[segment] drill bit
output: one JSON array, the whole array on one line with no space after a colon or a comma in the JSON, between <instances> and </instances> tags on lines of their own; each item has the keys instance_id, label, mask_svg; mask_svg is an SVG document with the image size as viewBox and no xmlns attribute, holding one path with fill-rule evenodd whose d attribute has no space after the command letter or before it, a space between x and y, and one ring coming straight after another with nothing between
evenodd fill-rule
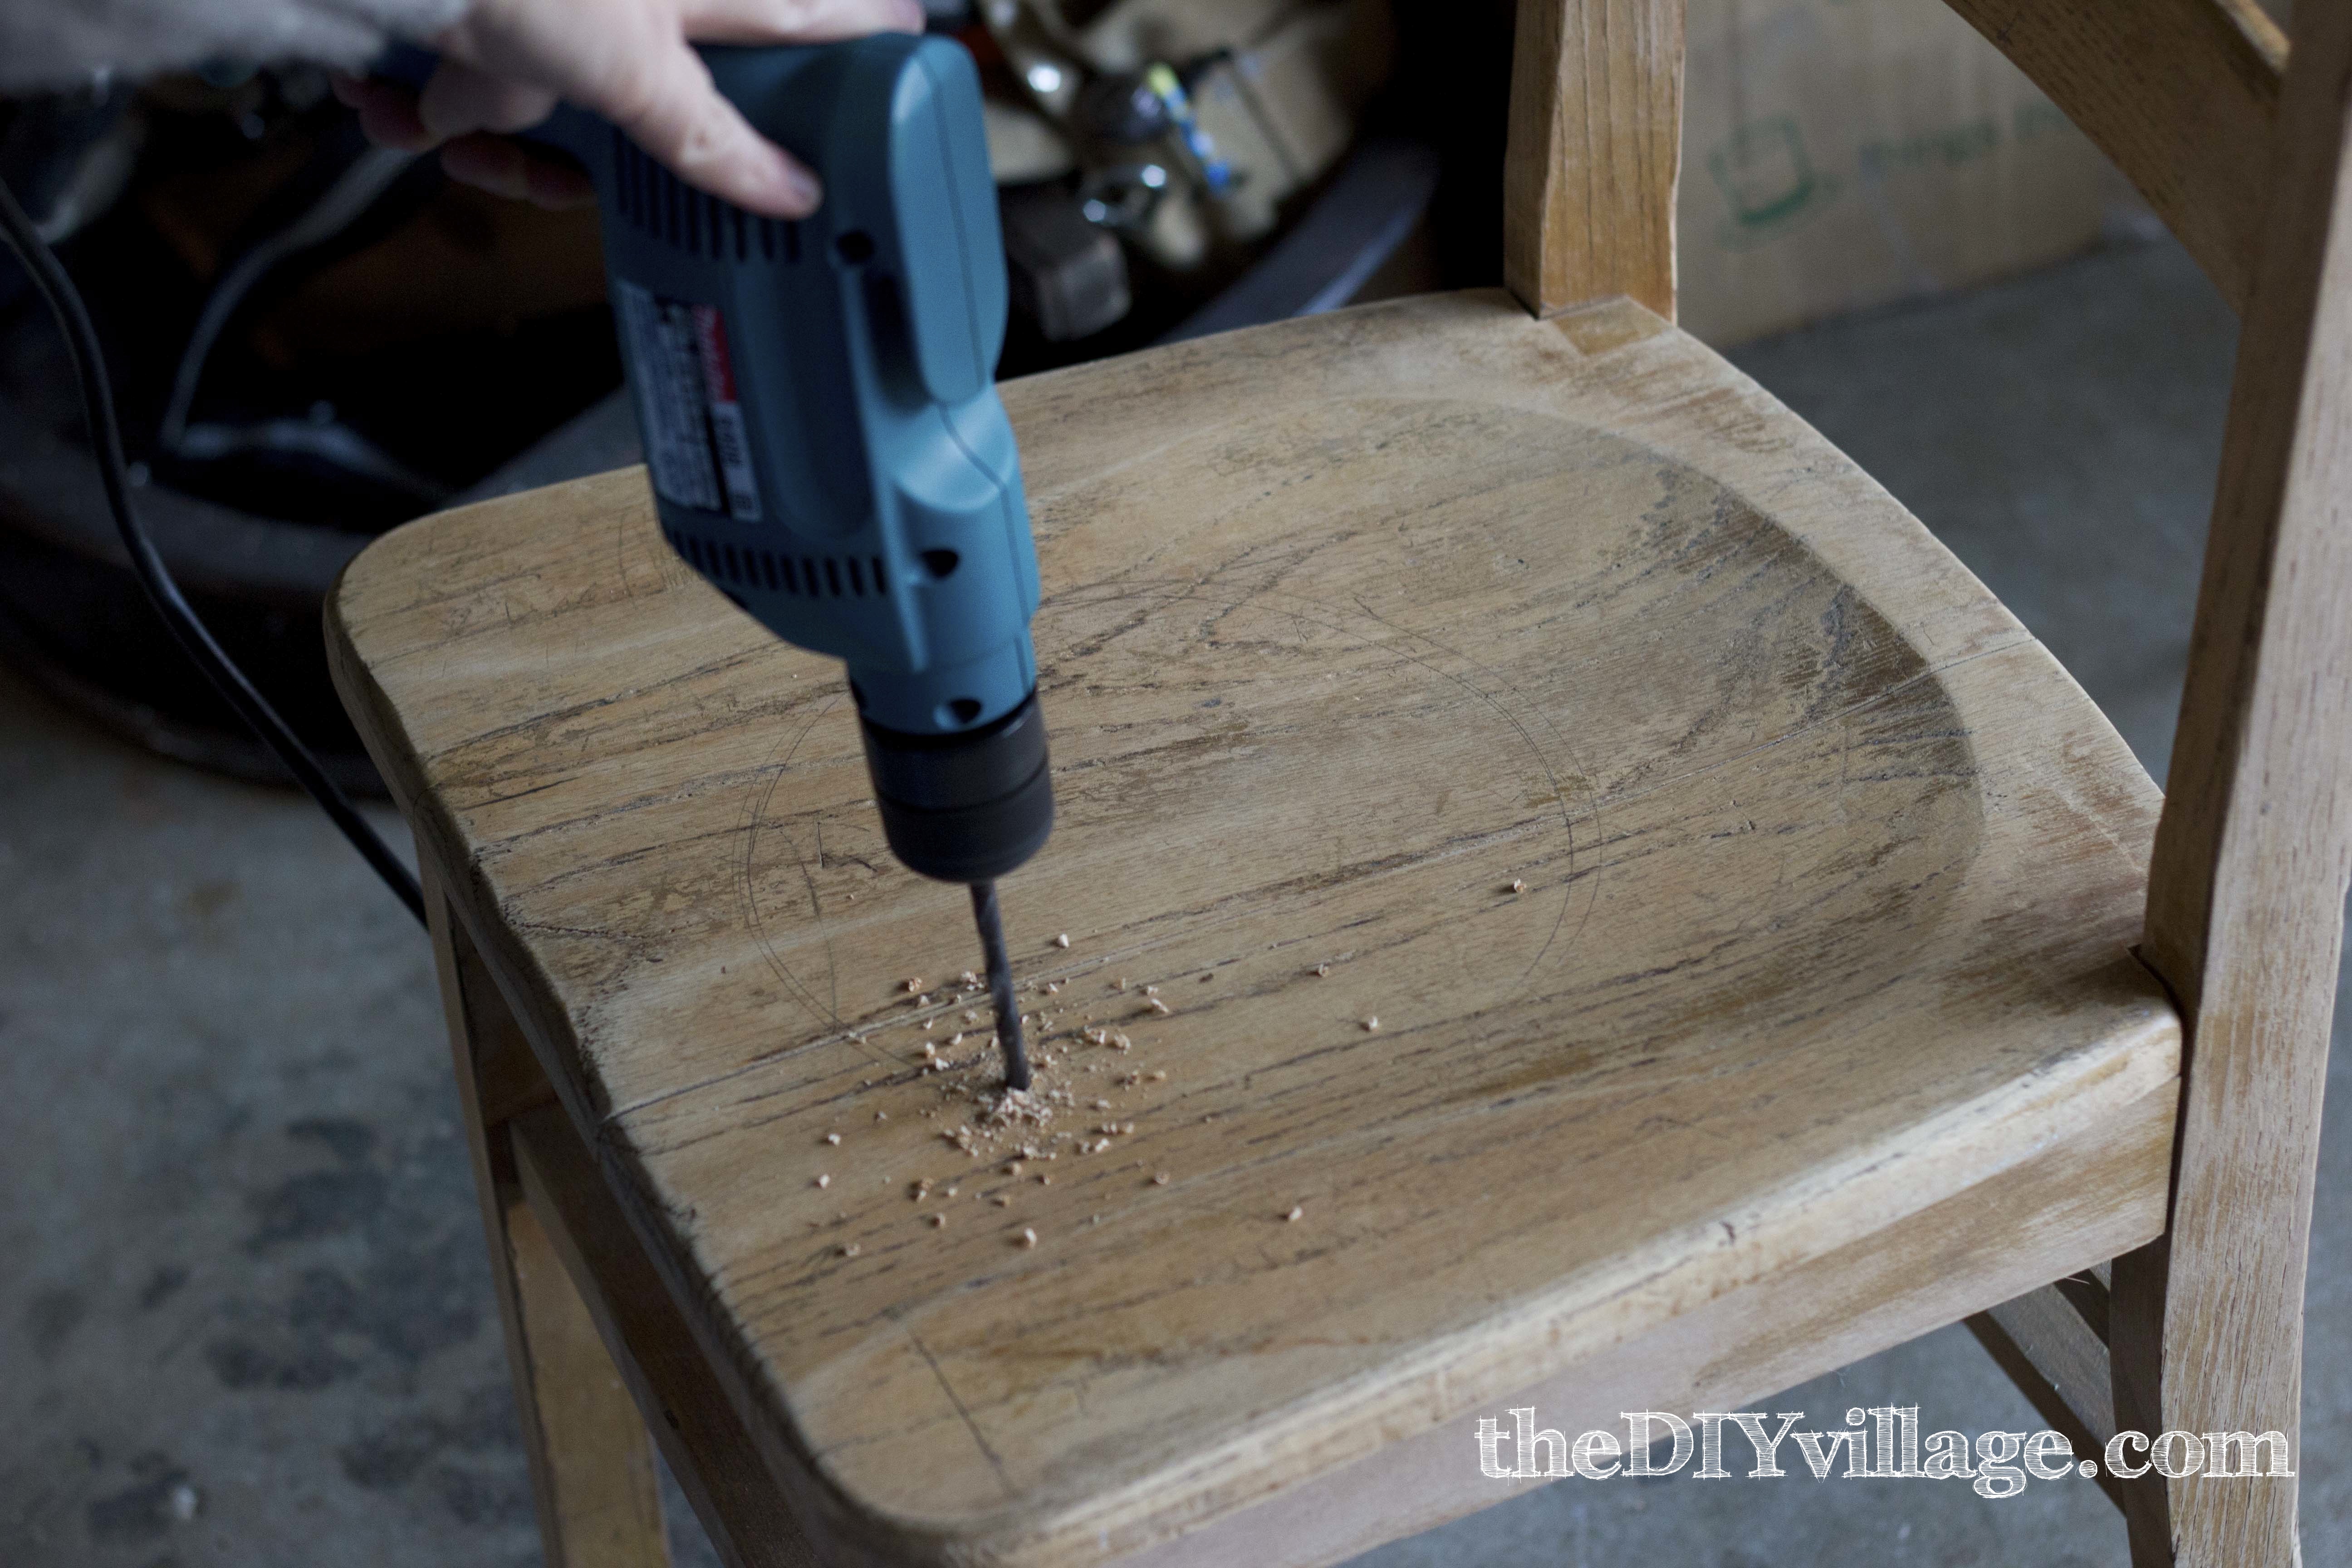
<instances>
[{"instance_id":1,"label":"drill bit","mask_svg":"<svg viewBox=\"0 0 2352 1568\"><path fill-rule=\"evenodd\" d=\"M986 974L996 1017L996 1035L1003 1055L1006 1088L1025 1091L1031 1087L1032 1075L1027 1062L995 885L992 880L970 884L972 906L982 945Z\"/></svg>"}]
</instances>

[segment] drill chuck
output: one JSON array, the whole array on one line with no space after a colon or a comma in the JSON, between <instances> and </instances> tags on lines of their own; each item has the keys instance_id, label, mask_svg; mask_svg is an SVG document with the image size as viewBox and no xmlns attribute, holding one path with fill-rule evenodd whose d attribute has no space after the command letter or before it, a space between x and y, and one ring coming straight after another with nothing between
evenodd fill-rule
<instances>
[{"instance_id":1,"label":"drill chuck","mask_svg":"<svg viewBox=\"0 0 2352 1568\"><path fill-rule=\"evenodd\" d=\"M897 858L917 872L943 880L974 883L992 880L1024 863L1044 844L1052 827L1053 807L1044 721L1034 692L1010 713L973 731L929 735L892 730L861 718L864 747L886 836Z\"/></svg>"}]
</instances>

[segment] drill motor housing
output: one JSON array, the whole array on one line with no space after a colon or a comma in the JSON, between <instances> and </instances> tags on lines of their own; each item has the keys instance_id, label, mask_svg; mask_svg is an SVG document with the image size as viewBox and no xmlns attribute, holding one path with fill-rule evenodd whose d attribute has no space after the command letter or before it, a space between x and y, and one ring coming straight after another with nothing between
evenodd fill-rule
<instances>
[{"instance_id":1,"label":"drill motor housing","mask_svg":"<svg viewBox=\"0 0 2352 1568\"><path fill-rule=\"evenodd\" d=\"M687 185L609 127L593 148L613 305L664 535L685 562L784 641L845 660L886 833L897 856L921 874L965 883L993 879L1032 856L1051 831L1052 800L1029 624L1040 595L1014 437L992 381L1005 328L1007 284L976 70L967 51L946 38L885 35L818 47L704 48L718 86L755 128L816 170L825 192L819 210L798 223L761 217Z\"/></svg>"}]
</instances>

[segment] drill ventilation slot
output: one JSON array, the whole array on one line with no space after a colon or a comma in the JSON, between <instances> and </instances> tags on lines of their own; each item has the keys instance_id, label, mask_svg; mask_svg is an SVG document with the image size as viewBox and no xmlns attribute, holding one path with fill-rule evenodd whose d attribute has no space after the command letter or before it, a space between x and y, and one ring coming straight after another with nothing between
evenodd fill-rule
<instances>
[{"instance_id":1,"label":"drill ventilation slot","mask_svg":"<svg viewBox=\"0 0 2352 1568\"><path fill-rule=\"evenodd\" d=\"M761 259L794 264L800 260L802 243L799 224L751 215L740 207L683 184L616 129L613 133L615 204L619 216L635 228L687 254L750 262L756 254Z\"/></svg>"},{"instance_id":2,"label":"drill ventilation slot","mask_svg":"<svg viewBox=\"0 0 2352 1568\"><path fill-rule=\"evenodd\" d=\"M797 555L706 541L690 534L664 531L674 549L698 570L732 586L817 598L859 598L884 594L888 579L883 557Z\"/></svg>"}]
</instances>

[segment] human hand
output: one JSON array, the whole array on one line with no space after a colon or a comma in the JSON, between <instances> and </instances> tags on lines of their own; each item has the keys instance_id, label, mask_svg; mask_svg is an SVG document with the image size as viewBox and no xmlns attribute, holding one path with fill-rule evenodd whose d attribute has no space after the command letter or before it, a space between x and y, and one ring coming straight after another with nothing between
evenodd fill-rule
<instances>
[{"instance_id":1,"label":"human hand","mask_svg":"<svg viewBox=\"0 0 2352 1568\"><path fill-rule=\"evenodd\" d=\"M524 148L509 134L540 123L562 100L604 115L687 182L755 213L791 219L807 216L822 199L817 179L804 165L761 136L719 92L691 43L815 43L885 31L919 32L925 16L920 0L476 0L461 20L431 40L442 61L421 94L379 79L338 78L336 95L358 111L366 134L379 144L419 153L437 146L451 177L500 194L557 207L593 201L593 190L577 167Z\"/></svg>"}]
</instances>

